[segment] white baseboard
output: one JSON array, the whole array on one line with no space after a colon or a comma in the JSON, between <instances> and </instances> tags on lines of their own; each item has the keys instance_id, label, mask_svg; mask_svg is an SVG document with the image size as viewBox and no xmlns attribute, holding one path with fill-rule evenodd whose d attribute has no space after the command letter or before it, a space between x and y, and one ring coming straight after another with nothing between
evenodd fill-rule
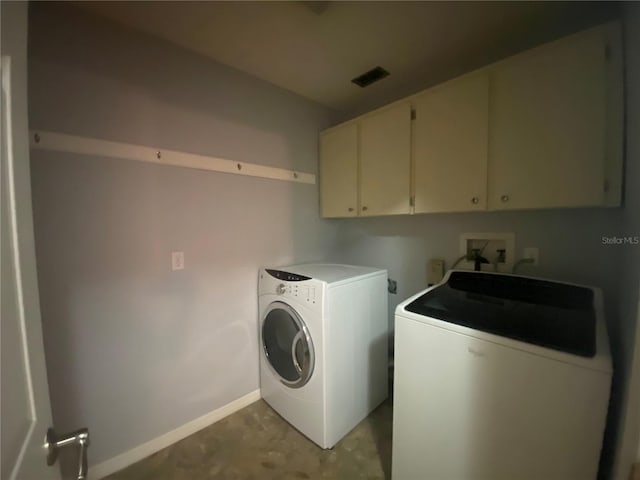
<instances>
[{"instance_id":1,"label":"white baseboard","mask_svg":"<svg viewBox=\"0 0 640 480\"><path fill-rule=\"evenodd\" d=\"M90 466L88 480L99 480L153 454L162 449L185 438L202 429L253 403L261 398L259 388L217 409L191 421L169 432L94 466Z\"/></svg>"}]
</instances>

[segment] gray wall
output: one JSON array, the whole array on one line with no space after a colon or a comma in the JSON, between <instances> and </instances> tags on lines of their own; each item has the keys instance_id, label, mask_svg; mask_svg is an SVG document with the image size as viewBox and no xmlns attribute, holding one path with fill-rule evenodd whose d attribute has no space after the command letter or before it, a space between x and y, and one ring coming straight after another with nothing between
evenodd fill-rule
<instances>
[{"instance_id":1,"label":"gray wall","mask_svg":"<svg viewBox=\"0 0 640 480\"><path fill-rule=\"evenodd\" d=\"M56 429L62 431L88 426L92 435L90 462L94 465L177 427L258 388L257 307L257 271L259 266L321 260L334 246L336 226L319 218L316 186L101 158L36 151L32 153L33 192L38 268L49 379ZM30 123L33 128L165 148L317 173L317 132L328 125L332 112L285 91L161 41L91 18L67 5L33 3L30 12L29 77ZM171 272L170 251L185 251L185 271Z\"/></svg>"},{"instance_id":2,"label":"gray wall","mask_svg":"<svg viewBox=\"0 0 640 480\"><path fill-rule=\"evenodd\" d=\"M640 285L640 245L628 245L622 248L620 291L620 321L621 327L619 347L620 359L618 373L621 380L616 393L615 401L616 408L620 408L626 415L621 417L616 433L619 445L624 447L619 453L617 465L618 478L627 479L629 463L640 460L640 452L638 448L638 427L637 423L640 418L640 392L632 390L632 385L640 386L640 371L637 359L635 369L631 371L634 351L637 358L640 354L640 345L634 345L634 339L640 338L637 332L638 296ZM626 129L627 133L626 158L626 190L621 229L622 235L640 236L640 48L640 4L631 2L625 5L626 84Z\"/></svg>"},{"instance_id":3,"label":"gray wall","mask_svg":"<svg viewBox=\"0 0 640 480\"><path fill-rule=\"evenodd\" d=\"M339 242L341 249L338 255L340 261L378 265L388 269L390 277L398 280L398 295L391 297L390 306L391 312L400 301L426 287L426 272L428 259L444 258L448 269L459 256L459 235L466 232L510 232L515 234L516 258L521 258L523 247L539 247L539 267L524 265L518 268L519 273L604 287L608 311L615 312L615 287L616 271L619 267L619 249L602 245L602 236L618 235L621 215L619 209L577 209L564 210L419 215L347 220L341 221ZM614 321L612 328L618 328Z\"/></svg>"}]
</instances>

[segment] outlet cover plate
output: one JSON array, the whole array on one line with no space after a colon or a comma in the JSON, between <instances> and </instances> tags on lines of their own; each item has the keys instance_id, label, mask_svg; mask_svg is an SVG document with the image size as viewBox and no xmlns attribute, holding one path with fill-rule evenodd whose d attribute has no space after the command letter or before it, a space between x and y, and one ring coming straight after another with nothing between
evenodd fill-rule
<instances>
[{"instance_id":1,"label":"outlet cover plate","mask_svg":"<svg viewBox=\"0 0 640 480\"><path fill-rule=\"evenodd\" d=\"M531 263L526 264L532 266L538 266L539 264L539 249L536 247L525 247L523 253L523 258L527 259L529 258L535 260Z\"/></svg>"},{"instance_id":2,"label":"outlet cover plate","mask_svg":"<svg viewBox=\"0 0 640 480\"><path fill-rule=\"evenodd\" d=\"M171 254L172 271L181 270L185 269L184 268L184 252L180 251L176 251L171 253Z\"/></svg>"},{"instance_id":3,"label":"outlet cover plate","mask_svg":"<svg viewBox=\"0 0 640 480\"><path fill-rule=\"evenodd\" d=\"M444 267L445 263L443 259L431 259L428 266L427 271L427 285L429 286L434 285L438 283L443 279L444 273Z\"/></svg>"}]
</instances>

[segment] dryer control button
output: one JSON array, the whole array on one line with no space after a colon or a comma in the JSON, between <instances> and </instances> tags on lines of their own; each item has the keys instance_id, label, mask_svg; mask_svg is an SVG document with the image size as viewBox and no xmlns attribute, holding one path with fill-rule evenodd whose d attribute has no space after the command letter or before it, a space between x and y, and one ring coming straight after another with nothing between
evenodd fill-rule
<instances>
[{"instance_id":1,"label":"dryer control button","mask_svg":"<svg viewBox=\"0 0 640 480\"><path fill-rule=\"evenodd\" d=\"M283 284L279 284L276 288L276 292L278 295L282 295L284 294L286 290L286 286Z\"/></svg>"}]
</instances>

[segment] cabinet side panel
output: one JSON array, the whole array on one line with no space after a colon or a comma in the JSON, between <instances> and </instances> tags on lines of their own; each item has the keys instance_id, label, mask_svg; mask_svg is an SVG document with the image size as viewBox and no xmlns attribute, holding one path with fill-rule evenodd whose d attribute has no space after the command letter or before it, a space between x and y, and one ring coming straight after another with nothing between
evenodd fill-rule
<instances>
[{"instance_id":1,"label":"cabinet side panel","mask_svg":"<svg viewBox=\"0 0 640 480\"><path fill-rule=\"evenodd\" d=\"M606 101L607 116L606 125L605 179L605 195L604 204L609 207L620 206L622 198L622 192L624 129L623 55L621 26L617 21L606 25L607 60L606 71L607 78L606 83L607 92Z\"/></svg>"}]
</instances>

